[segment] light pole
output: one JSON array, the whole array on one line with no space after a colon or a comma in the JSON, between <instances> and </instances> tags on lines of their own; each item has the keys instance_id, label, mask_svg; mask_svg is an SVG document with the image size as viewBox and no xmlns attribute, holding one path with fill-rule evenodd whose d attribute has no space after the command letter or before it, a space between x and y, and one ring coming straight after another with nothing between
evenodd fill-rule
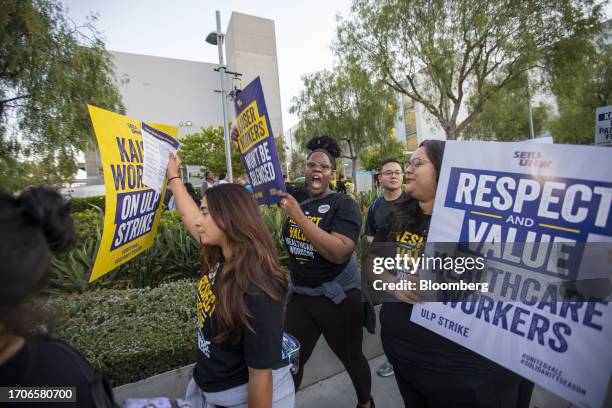
<instances>
[{"instance_id":1,"label":"light pole","mask_svg":"<svg viewBox=\"0 0 612 408\"><path fill-rule=\"evenodd\" d=\"M233 182L233 175L231 159L230 138L226 108L226 96L224 83L225 79L226 67L224 64L223 47L224 35L221 30L221 24L220 11L216 10L216 21L217 31L208 34L205 41L210 44L218 46L219 62L219 67L215 70L219 71L220 79L220 90L223 116L225 149L226 159L227 176L229 183Z\"/></svg>"}]
</instances>

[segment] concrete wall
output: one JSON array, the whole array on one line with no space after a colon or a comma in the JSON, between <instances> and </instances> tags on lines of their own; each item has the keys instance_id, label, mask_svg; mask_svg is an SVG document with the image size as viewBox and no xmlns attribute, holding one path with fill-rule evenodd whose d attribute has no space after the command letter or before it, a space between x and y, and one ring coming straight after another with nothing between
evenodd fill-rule
<instances>
[{"instance_id":1,"label":"concrete wall","mask_svg":"<svg viewBox=\"0 0 612 408\"><path fill-rule=\"evenodd\" d=\"M275 31L275 26L273 20L232 12L226 33L225 46L228 69L232 71L242 73L241 86L244 87L256 77L260 76L270 121L274 136L280 136L283 132L280 96L280 85L279 81Z\"/></svg>"},{"instance_id":2,"label":"concrete wall","mask_svg":"<svg viewBox=\"0 0 612 408\"><path fill-rule=\"evenodd\" d=\"M126 109L126 115L140 119L177 126L182 123L179 129L179 137L195 131L201 127L216 126L223 123L220 96L214 90L219 88L219 74L213 70L218 66L211 63L165 58L111 51L116 68L116 78L122 82L119 87ZM188 121L192 122L191 126L185 126Z\"/></svg>"},{"instance_id":3,"label":"concrete wall","mask_svg":"<svg viewBox=\"0 0 612 408\"><path fill-rule=\"evenodd\" d=\"M146 121L171 125L179 127L179 137L198 131L201 127L218 126L223 124L220 94L213 91L219 88L219 74L214 71L216 64L135 54L113 51L109 51L115 65L115 76L126 110L126 115ZM101 163L97 149L85 153L88 184L100 184L104 181L98 174Z\"/></svg>"}]
</instances>

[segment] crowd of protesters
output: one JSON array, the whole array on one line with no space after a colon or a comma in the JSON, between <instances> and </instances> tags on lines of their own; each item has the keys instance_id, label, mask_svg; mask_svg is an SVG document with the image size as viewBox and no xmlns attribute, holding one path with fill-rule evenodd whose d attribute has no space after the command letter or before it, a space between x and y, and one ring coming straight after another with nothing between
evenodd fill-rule
<instances>
[{"instance_id":1,"label":"crowd of protesters","mask_svg":"<svg viewBox=\"0 0 612 408\"><path fill-rule=\"evenodd\" d=\"M199 194L180 178L180 158L172 155L168 167L169 207L177 209L186 228L200 244L198 282L195 299L198 358L185 397L192 408L233 407L293 407L305 368L321 335L348 372L354 387L358 408L375 407L370 369L363 351L363 327L374 333L375 317L372 306L362 292L362 279L355 252L360 236L362 218L358 207L340 178L334 192L329 183L336 175L336 159L342 154L335 139L324 136L311 139L304 172L305 187L289 186L280 198L279 207L287 215L281 235L289 256L288 273L281 267L272 237L261 217L248 177L239 176L236 183L228 183L223 172L216 181L213 172L207 172ZM24 320L34 327L23 306L48 277L52 252L68 249L74 241L74 229L67 205L51 189L29 189L16 198L0 194L0 254L5 264L0 275L0 386L76 386L79 406L99 406L98 400L112 395L76 350L61 341L33 335L23 324ZM394 375L405 407L528 407L533 385L491 361L410 321L413 305L421 300L415 292L386 293L380 315L382 345L388 360L380 375ZM445 145L442 141L424 141L411 157L386 160L377 175L383 194L372 202L367 214L365 232L368 242L397 244L395 238L407 232L420 238L414 250L421 251L427 238ZM300 347L300 363L293 368L282 352L286 336L297 340Z\"/></svg>"}]
</instances>

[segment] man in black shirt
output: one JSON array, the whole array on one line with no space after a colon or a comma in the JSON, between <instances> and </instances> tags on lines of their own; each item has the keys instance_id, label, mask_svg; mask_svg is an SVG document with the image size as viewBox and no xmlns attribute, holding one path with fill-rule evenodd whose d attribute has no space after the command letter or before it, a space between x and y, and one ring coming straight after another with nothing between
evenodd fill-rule
<instances>
[{"instance_id":1,"label":"man in black shirt","mask_svg":"<svg viewBox=\"0 0 612 408\"><path fill-rule=\"evenodd\" d=\"M369 244L373 241L374 237L380 228L382 228L393 208L393 203L402 197L402 189L403 173L402 166L398 160L394 159L388 159L382 164L378 178L379 182L383 189L383 195L376 198L368 210L365 233Z\"/></svg>"},{"instance_id":2,"label":"man in black shirt","mask_svg":"<svg viewBox=\"0 0 612 408\"><path fill-rule=\"evenodd\" d=\"M383 195L377 197L369 208L366 223L365 232L368 243L371 243L379 230L383 227L391 212L393 207L393 203L402 197L402 189L403 173L402 166L398 160L394 159L387 159L382 165L378 177L378 181L383 189ZM393 367L389 362L385 362L377 369L377 374L383 377L387 377L394 374Z\"/></svg>"}]
</instances>

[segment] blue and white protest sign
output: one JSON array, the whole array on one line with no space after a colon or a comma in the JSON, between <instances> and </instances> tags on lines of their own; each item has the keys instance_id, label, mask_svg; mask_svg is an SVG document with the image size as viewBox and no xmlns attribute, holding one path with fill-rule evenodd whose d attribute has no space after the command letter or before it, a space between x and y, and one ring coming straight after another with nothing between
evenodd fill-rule
<instances>
[{"instance_id":1,"label":"blue and white protest sign","mask_svg":"<svg viewBox=\"0 0 612 408\"><path fill-rule=\"evenodd\" d=\"M606 302L610 297L612 265L612 159L609 148L589 146L486 142L468 142L448 141L446 146L427 243L462 243L457 247L486 258L487 269L482 279L488 281L488 291L469 294L466 298L419 304L413 308L412 321L496 362L581 407L599 407L603 404L612 371L612 304Z\"/></svg>"},{"instance_id":2,"label":"blue and white protest sign","mask_svg":"<svg viewBox=\"0 0 612 408\"><path fill-rule=\"evenodd\" d=\"M238 130L238 144L244 165L246 169L253 188L253 193L259 204L271 204L278 203L280 199L279 194L286 191L272 130L259 76L257 77L242 90L235 99L236 121L236 126Z\"/></svg>"}]
</instances>

